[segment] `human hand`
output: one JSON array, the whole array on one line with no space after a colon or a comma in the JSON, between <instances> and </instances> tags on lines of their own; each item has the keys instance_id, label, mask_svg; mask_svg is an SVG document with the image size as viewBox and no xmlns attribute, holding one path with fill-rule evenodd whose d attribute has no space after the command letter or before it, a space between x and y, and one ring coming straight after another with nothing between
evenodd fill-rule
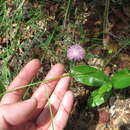
<instances>
[{"instance_id":1,"label":"human hand","mask_svg":"<svg viewBox=\"0 0 130 130\"><path fill-rule=\"evenodd\" d=\"M52 130L52 125L53 123L51 121L50 112L47 101L49 95L50 99L50 103L53 115L54 128L56 128L53 130L63 130L67 122L69 114L71 110L73 102L73 95L71 91L68 91L68 89L70 78L68 77L64 77L63 79L50 81L49 83L45 84L41 84L37 90L34 93L31 98L25 101L22 101L21 99L25 91L25 88L20 89L4 95L1 101L0 106L0 130ZM30 82L36 73L37 73L41 66L39 60L35 59L31 61L20 71L18 75L13 81L8 88L8 90L10 90L14 88L26 85ZM64 69L63 65L59 64L55 64L57 65L54 65L45 78L45 80L63 75Z\"/></svg>"}]
</instances>

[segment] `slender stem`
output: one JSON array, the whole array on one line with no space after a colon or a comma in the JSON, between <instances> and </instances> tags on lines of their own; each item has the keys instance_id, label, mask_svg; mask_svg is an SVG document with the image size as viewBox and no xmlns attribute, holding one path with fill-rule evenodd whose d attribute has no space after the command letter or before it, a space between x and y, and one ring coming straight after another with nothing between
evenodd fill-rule
<instances>
[{"instance_id":1,"label":"slender stem","mask_svg":"<svg viewBox=\"0 0 130 130\"><path fill-rule=\"evenodd\" d=\"M103 40L104 48L107 49L109 40L109 33L108 35L109 31L109 26L108 28L109 22L108 18L109 14L110 2L110 0L106 0L105 6L104 17L103 30L104 34L103 32Z\"/></svg>"},{"instance_id":2,"label":"slender stem","mask_svg":"<svg viewBox=\"0 0 130 130\"><path fill-rule=\"evenodd\" d=\"M123 45L111 58L107 60L103 67L104 68L109 64L111 60L117 56L122 50L123 49L128 45Z\"/></svg>"},{"instance_id":3,"label":"slender stem","mask_svg":"<svg viewBox=\"0 0 130 130\"><path fill-rule=\"evenodd\" d=\"M68 0L68 2L67 7L65 15L64 21L63 25L65 29L66 26L66 22L69 10L70 6L71 0Z\"/></svg>"},{"instance_id":4,"label":"slender stem","mask_svg":"<svg viewBox=\"0 0 130 130\"><path fill-rule=\"evenodd\" d=\"M8 90L3 93L0 94L0 97L7 93L9 93L23 88L27 88L27 87L36 85L40 84L44 84L54 80L66 77L70 76L70 74L67 74L60 76L48 79L49 80L45 80L37 82L23 86L15 88Z\"/></svg>"},{"instance_id":5,"label":"slender stem","mask_svg":"<svg viewBox=\"0 0 130 130\"><path fill-rule=\"evenodd\" d=\"M47 97L48 101L48 105L50 113L51 120L52 128L54 130L54 126L53 115L53 111L51 105L50 98L48 98L49 96L47 89L46 88L46 93L45 93Z\"/></svg>"}]
</instances>

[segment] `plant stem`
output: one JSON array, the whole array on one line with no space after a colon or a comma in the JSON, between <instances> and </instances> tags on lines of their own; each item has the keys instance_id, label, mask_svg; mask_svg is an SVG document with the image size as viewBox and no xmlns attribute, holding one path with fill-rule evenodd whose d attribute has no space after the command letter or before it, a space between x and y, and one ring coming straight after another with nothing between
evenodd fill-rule
<instances>
[{"instance_id":1,"label":"plant stem","mask_svg":"<svg viewBox=\"0 0 130 130\"><path fill-rule=\"evenodd\" d=\"M50 113L51 120L52 128L54 130L54 126L53 115L53 111L51 105L50 98L48 98L48 105ZM48 92L46 89L46 93L45 93L47 97L49 97Z\"/></svg>"},{"instance_id":2,"label":"plant stem","mask_svg":"<svg viewBox=\"0 0 130 130\"><path fill-rule=\"evenodd\" d=\"M44 84L54 80L66 77L70 76L70 74L68 72L67 74L60 76L48 79L49 80L45 80L37 82L23 86L15 88L8 90L3 93L0 94L0 97L6 94L20 89L30 87L28 86L32 86L40 84Z\"/></svg>"},{"instance_id":3,"label":"plant stem","mask_svg":"<svg viewBox=\"0 0 130 130\"><path fill-rule=\"evenodd\" d=\"M68 0L67 8L65 14L65 16L63 24L64 28L66 27L66 23L69 10L71 1L72 0Z\"/></svg>"},{"instance_id":4,"label":"plant stem","mask_svg":"<svg viewBox=\"0 0 130 130\"><path fill-rule=\"evenodd\" d=\"M103 30L104 34L103 32L103 41L104 49L107 49L108 48L109 36L109 26L108 28L109 24L109 19L108 21L109 12L110 0L106 0L105 6L104 17Z\"/></svg>"},{"instance_id":5,"label":"plant stem","mask_svg":"<svg viewBox=\"0 0 130 130\"><path fill-rule=\"evenodd\" d=\"M117 56L122 50L123 49L128 45L123 45L111 58L107 60L103 67L104 68L109 64L111 60Z\"/></svg>"}]
</instances>

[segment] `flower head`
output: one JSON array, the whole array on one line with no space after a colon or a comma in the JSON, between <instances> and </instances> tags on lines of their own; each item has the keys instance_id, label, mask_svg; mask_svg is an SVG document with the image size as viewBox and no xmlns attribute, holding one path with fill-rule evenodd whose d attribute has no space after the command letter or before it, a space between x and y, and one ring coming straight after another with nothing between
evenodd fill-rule
<instances>
[{"instance_id":1,"label":"flower head","mask_svg":"<svg viewBox=\"0 0 130 130\"><path fill-rule=\"evenodd\" d=\"M74 45L70 47L67 51L67 56L69 60L73 60L76 61L77 60L78 61L83 59L85 55L85 50L79 45Z\"/></svg>"}]
</instances>

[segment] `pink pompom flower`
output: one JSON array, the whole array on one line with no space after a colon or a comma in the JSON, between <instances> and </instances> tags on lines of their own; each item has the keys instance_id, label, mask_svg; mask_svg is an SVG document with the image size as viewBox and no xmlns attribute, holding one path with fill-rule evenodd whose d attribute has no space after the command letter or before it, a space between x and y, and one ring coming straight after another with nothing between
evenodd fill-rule
<instances>
[{"instance_id":1,"label":"pink pompom flower","mask_svg":"<svg viewBox=\"0 0 130 130\"><path fill-rule=\"evenodd\" d=\"M82 60L85 56L85 50L79 45L74 45L70 47L67 51L67 56L69 60L72 60L77 61Z\"/></svg>"}]
</instances>

